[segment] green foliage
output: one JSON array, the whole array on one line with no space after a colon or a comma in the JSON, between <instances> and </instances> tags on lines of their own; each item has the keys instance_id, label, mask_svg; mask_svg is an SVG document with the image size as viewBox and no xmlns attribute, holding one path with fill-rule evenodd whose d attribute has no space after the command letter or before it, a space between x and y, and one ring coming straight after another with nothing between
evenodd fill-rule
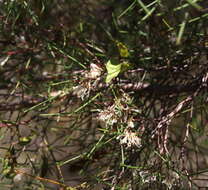
<instances>
[{"instance_id":1,"label":"green foliage","mask_svg":"<svg viewBox=\"0 0 208 190\"><path fill-rule=\"evenodd\" d=\"M118 75L121 71L121 67L122 67L121 63L119 64L113 64L112 65L111 60L109 60L106 65L107 73L108 71L106 79L106 83L108 83L114 78L118 76Z\"/></svg>"},{"instance_id":2,"label":"green foliage","mask_svg":"<svg viewBox=\"0 0 208 190\"><path fill-rule=\"evenodd\" d=\"M118 64L115 64L116 61L114 60L110 61L112 60L109 60L106 65L107 72L106 83L112 82L111 81L111 80L119 75L119 73L121 73L126 71L130 68L130 64L126 61L124 61Z\"/></svg>"},{"instance_id":3,"label":"green foliage","mask_svg":"<svg viewBox=\"0 0 208 190\"><path fill-rule=\"evenodd\" d=\"M26 145L30 143L31 141L31 137L20 137L19 140L19 144L22 145Z\"/></svg>"},{"instance_id":4,"label":"green foliage","mask_svg":"<svg viewBox=\"0 0 208 190\"><path fill-rule=\"evenodd\" d=\"M129 50L128 49L123 43L116 41L116 44L118 48L120 55L120 56L125 58L129 57L130 53L129 55Z\"/></svg>"}]
</instances>

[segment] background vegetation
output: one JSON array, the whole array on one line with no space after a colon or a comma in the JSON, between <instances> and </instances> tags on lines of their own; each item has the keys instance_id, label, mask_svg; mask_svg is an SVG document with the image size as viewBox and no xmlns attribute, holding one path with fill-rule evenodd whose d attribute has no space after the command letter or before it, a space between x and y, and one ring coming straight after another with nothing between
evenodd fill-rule
<instances>
[{"instance_id":1,"label":"background vegetation","mask_svg":"<svg viewBox=\"0 0 208 190\"><path fill-rule=\"evenodd\" d=\"M1 176L0 189L38 189L64 189L73 190L84 189L131 190L144 189L199 189L208 187L207 158L207 123L208 119L207 106L208 99L207 94L208 72L207 60L208 38L208 30L207 25L208 9L206 0L119 0L98 1L90 0L0 0L0 132L1 142L0 146Z\"/></svg>"}]
</instances>

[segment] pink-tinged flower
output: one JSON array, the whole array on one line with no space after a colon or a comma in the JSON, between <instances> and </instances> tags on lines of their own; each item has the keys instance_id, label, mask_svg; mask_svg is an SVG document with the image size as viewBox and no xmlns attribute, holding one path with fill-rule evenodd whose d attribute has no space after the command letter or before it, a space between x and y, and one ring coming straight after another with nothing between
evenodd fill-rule
<instances>
[{"instance_id":1,"label":"pink-tinged flower","mask_svg":"<svg viewBox=\"0 0 208 190\"><path fill-rule=\"evenodd\" d=\"M76 95L77 97L82 99L83 101L85 97L89 97L90 89L91 88L88 88L82 85L78 85L78 86L73 87L73 95Z\"/></svg>"},{"instance_id":2,"label":"pink-tinged flower","mask_svg":"<svg viewBox=\"0 0 208 190\"><path fill-rule=\"evenodd\" d=\"M128 148L132 147L133 146L139 147L139 149L142 145L141 144L141 138L137 136L137 134L136 133L129 130L130 129L125 129L123 134L118 136L118 137L116 138L120 140L120 144L126 144Z\"/></svg>"},{"instance_id":3,"label":"pink-tinged flower","mask_svg":"<svg viewBox=\"0 0 208 190\"><path fill-rule=\"evenodd\" d=\"M97 65L93 63L91 63L90 66L90 71L87 75L88 78L93 79L97 79L100 75L101 77L102 69L102 68Z\"/></svg>"}]
</instances>

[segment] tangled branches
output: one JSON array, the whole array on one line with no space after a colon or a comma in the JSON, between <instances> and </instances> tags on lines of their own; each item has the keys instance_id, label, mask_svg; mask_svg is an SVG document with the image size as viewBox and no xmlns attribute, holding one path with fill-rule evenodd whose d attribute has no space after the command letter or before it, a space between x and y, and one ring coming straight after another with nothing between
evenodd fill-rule
<instances>
[{"instance_id":1,"label":"tangled branches","mask_svg":"<svg viewBox=\"0 0 208 190\"><path fill-rule=\"evenodd\" d=\"M205 166L207 162L207 100L208 71L207 62L207 9L205 1L153 1L149 0L125 1L98 1L90 0L64 1L47 1L43 0L35 1L0 1L0 81L0 101L1 167L1 178L7 182L6 186L12 188L39 189L43 187L47 189L81 189L106 188L111 190L118 189L196 189L202 187L207 187Z\"/></svg>"}]
</instances>

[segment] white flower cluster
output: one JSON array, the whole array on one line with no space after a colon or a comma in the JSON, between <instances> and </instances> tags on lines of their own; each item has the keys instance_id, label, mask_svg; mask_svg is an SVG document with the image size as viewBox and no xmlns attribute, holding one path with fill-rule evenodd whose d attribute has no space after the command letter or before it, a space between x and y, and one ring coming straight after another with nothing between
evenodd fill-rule
<instances>
[{"instance_id":1,"label":"white flower cluster","mask_svg":"<svg viewBox=\"0 0 208 190\"><path fill-rule=\"evenodd\" d=\"M104 122L105 126L112 126L112 125L117 123L120 125L124 125L125 129L122 134L120 134L117 138L120 142L120 144L124 144L127 145L127 148L134 147L136 147L135 146L140 148L142 146L141 139L136 132L133 132L132 129L134 129L135 126L134 119L133 119L131 114L130 114L132 111L135 112L135 110L131 110L128 104L131 100L131 99L127 94L123 93L122 96L123 97L117 98L115 99L115 103L104 110L99 110L98 119L99 120ZM130 118L128 117L131 116Z\"/></svg>"},{"instance_id":2,"label":"white flower cluster","mask_svg":"<svg viewBox=\"0 0 208 190\"><path fill-rule=\"evenodd\" d=\"M73 94L77 96L77 97L82 99L83 101L85 97L89 97L90 89L86 87L83 86L83 85L80 85L73 87Z\"/></svg>"},{"instance_id":3,"label":"white flower cluster","mask_svg":"<svg viewBox=\"0 0 208 190\"><path fill-rule=\"evenodd\" d=\"M161 182L167 186L167 189L172 189L172 188L175 184L179 178L179 176L176 172L172 171L170 172L168 177ZM141 171L139 172L139 176L140 176L143 183L151 183L155 181L157 181L156 175L155 175L148 171Z\"/></svg>"},{"instance_id":4,"label":"white flower cluster","mask_svg":"<svg viewBox=\"0 0 208 190\"><path fill-rule=\"evenodd\" d=\"M139 174L141 178L143 183L149 183L153 182L157 180L155 175L153 175L150 173L148 172L150 171L140 171Z\"/></svg>"},{"instance_id":5,"label":"white flower cluster","mask_svg":"<svg viewBox=\"0 0 208 190\"><path fill-rule=\"evenodd\" d=\"M170 173L169 171L169 176L161 182L166 185L168 189L172 189L172 188L178 180L180 177L175 171L171 171Z\"/></svg>"},{"instance_id":6,"label":"white flower cluster","mask_svg":"<svg viewBox=\"0 0 208 190\"><path fill-rule=\"evenodd\" d=\"M93 63L91 63L90 66L90 72L88 73L86 73L86 77L92 79L96 79L101 76L103 70L102 69L102 68L97 65Z\"/></svg>"},{"instance_id":7,"label":"white flower cluster","mask_svg":"<svg viewBox=\"0 0 208 190\"><path fill-rule=\"evenodd\" d=\"M98 120L103 121L107 126L111 126L115 123L117 123L117 120L115 110L115 106L113 105L109 107L105 110L101 111L100 112L98 115Z\"/></svg>"},{"instance_id":8,"label":"white flower cluster","mask_svg":"<svg viewBox=\"0 0 208 190\"><path fill-rule=\"evenodd\" d=\"M97 65L93 63L91 63L90 66L90 71L88 72L89 71L84 72L84 76L86 80L85 80L78 85L74 87L73 88L73 94L77 96L77 97L82 99L83 100L85 99L83 98L89 97L90 92L94 85L92 84L95 83L96 83L98 78L101 76L102 72L102 68Z\"/></svg>"},{"instance_id":9,"label":"white flower cluster","mask_svg":"<svg viewBox=\"0 0 208 190\"><path fill-rule=\"evenodd\" d=\"M120 140L120 144L126 144L128 148L135 146L140 148L142 146L141 142L141 138L137 136L137 134L136 133L131 131L127 128L128 129L125 129L123 134L118 136L117 139Z\"/></svg>"}]
</instances>

